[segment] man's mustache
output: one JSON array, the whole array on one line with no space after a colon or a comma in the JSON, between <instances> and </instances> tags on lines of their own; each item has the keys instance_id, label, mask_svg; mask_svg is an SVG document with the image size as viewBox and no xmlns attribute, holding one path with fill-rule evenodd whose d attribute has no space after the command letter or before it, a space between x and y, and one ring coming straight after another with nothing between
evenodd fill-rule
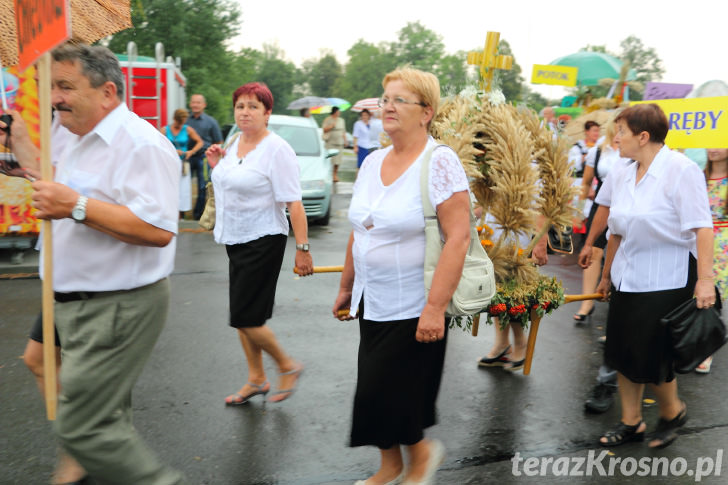
<instances>
[{"instance_id":1,"label":"man's mustache","mask_svg":"<svg viewBox=\"0 0 728 485\"><path fill-rule=\"evenodd\" d=\"M56 111L65 111L69 112L72 111L70 106L63 104L58 104L53 106Z\"/></svg>"}]
</instances>

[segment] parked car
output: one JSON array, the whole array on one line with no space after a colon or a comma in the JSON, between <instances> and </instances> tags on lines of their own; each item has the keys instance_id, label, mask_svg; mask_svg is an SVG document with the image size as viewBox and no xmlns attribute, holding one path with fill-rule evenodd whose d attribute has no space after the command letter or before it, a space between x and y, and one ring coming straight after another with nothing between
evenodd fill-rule
<instances>
[{"instance_id":1,"label":"parked car","mask_svg":"<svg viewBox=\"0 0 728 485\"><path fill-rule=\"evenodd\" d=\"M333 168L329 158L337 154L339 150L326 150L318 126L313 118L307 118L272 114L269 120L268 129L277 134L289 143L296 153L300 168L300 180L302 191L302 200L307 217L310 221L324 225L329 223L331 211L331 199L333 191ZM239 130L235 125L226 138L231 139Z\"/></svg>"}]
</instances>

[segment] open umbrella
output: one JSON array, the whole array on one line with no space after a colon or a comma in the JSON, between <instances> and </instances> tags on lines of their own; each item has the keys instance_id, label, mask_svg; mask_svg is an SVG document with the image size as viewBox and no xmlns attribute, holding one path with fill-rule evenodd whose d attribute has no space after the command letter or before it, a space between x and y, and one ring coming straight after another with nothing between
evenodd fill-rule
<instances>
[{"instance_id":1,"label":"open umbrella","mask_svg":"<svg viewBox=\"0 0 728 485\"><path fill-rule=\"evenodd\" d=\"M612 56L600 52L580 51L575 53L555 59L550 65L568 66L578 68L577 79L577 84L584 86L591 86L599 84L599 79L610 78L618 78L620 74L620 70L622 66L622 61ZM627 75L626 80L632 80L636 79L636 74L634 70L630 70Z\"/></svg>"},{"instance_id":2,"label":"open umbrella","mask_svg":"<svg viewBox=\"0 0 728 485\"><path fill-rule=\"evenodd\" d=\"M351 111L360 112L366 109L369 111L379 110L380 108L378 104L379 98L366 98L358 101L351 107Z\"/></svg>"},{"instance_id":3,"label":"open umbrella","mask_svg":"<svg viewBox=\"0 0 728 485\"><path fill-rule=\"evenodd\" d=\"M299 110L305 108L312 108L321 106L329 104L327 98L320 97L316 96L307 96L300 98L293 101L287 106L287 109L292 110Z\"/></svg>"},{"instance_id":4,"label":"open umbrella","mask_svg":"<svg viewBox=\"0 0 728 485\"><path fill-rule=\"evenodd\" d=\"M352 106L347 100L340 98L326 98L327 104L319 106L313 107L310 110L312 114L325 114L331 112L332 107L337 106L342 112L348 109Z\"/></svg>"}]
</instances>

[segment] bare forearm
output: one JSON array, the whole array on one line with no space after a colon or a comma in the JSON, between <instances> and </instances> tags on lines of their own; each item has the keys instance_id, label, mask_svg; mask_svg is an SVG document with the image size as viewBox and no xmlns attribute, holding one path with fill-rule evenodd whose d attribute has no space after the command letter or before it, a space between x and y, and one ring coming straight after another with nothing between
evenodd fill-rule
<instances>
[{"instance_id":1,"label":"bare forearm","mask_svg":"<svg viewBox=\"0 0 728 485\"><path fill-rule=\"evenodd\" d=\"M714 276L713 264L714 256L714 249L713 232L712 228L700 228L695 231L696 236L698 275L698 279L708 279L712 280Z\"/></svg>"},{"instance_id":2,"label":"bare forearm","mask_svg":"<svg viewBox=\"0 0 728 485\"><path fill-rule=\"evenodd\" d=\"M144 246L157 247L165 247L172 241L173 233L149 224L135 215L128 207L109 203L95 199L89 199L87 206L86 220L84 222L87 226L111 236L125 243Z\"/></svg>"},{"instance_id":3,"label":"bare forearm","mask_svg":"<svg viewBox=\"0 0 728 485\"><path fill-rule=\"evenodd\" d=\"M611 235L608 241L604 265L601 278L611 280L611 268L614 258L619 247L621 243L622 237L615 235Z\"/></svg>"},{"instance_id":4,"label":"bare forearm","mask_svg":"<svg viewBox=\"0 0 728 485\"><path fill-rule=\"evenodd\" d=\"M588 234L584 244L586 246L592 246L599 235L602 234L607 227L608 223L609 207L599 205L592 220Z\"/></svg>"}]
</instances>

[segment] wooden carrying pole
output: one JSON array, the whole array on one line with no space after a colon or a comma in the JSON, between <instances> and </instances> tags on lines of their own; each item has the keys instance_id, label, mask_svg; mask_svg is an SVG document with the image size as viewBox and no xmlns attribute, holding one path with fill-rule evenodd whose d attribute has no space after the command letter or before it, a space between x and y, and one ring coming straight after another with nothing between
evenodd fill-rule
<instances>
[{"instance_id":1,"label":"wooden carrying pole","mask_svg":"<svg viewBox=\"0 0 728 485\"><path fill-rule=\"evenodd\" d=\"M533 308L530 313L530 326L527 344L527 349L523 371L524 375L530 374L539 326L542 318ZM594 299L600 300L605 296L599 293L594 294L568 295L564 295L564 303ZM340 272L343 271L343 266L320 266L314 268L314 273ZM480 315L473 315L472 335L477 337L479 324ZM339 316L343 316L349 314L348 310L339 310ZM294 268L294 273L298 274L297 268Z\"/></svg>"},{"instance_id":2,"label":"wooden carrying pole","mask_svg":"<svg viewBox=\"0 0 728 485\"><path fill-rule=\"evenodd\" d=\"M42 220L43 273L42 288L42 314L43 348L44 388L47 416L49 420L56 420L57 394L57 381L54 314L52 233L52 225L50 220ZM46 53L41 56L38 63L39 77L38 85L41 159L41 176L43 181L53 181L53 175L51 160L50 132L51 120L50 77L50 54Z\"/></svg>"},{"instance_id":3,"label":"wooden carrying pole","mask_svg":"<svg viewBox=\"0 0 728 485\"><path fill-rule=\"evenodd\" d=\"M535 310L531 310L530 317L531 323L529 331L525 361L523 371L524 375L530 374L530 371L534 353L536 340L540 323L542 317ZM594 299L602 299L604 295L597 293L593 294L571 295L564 295L564 303Z\"/></svg>"}]
</instances>

